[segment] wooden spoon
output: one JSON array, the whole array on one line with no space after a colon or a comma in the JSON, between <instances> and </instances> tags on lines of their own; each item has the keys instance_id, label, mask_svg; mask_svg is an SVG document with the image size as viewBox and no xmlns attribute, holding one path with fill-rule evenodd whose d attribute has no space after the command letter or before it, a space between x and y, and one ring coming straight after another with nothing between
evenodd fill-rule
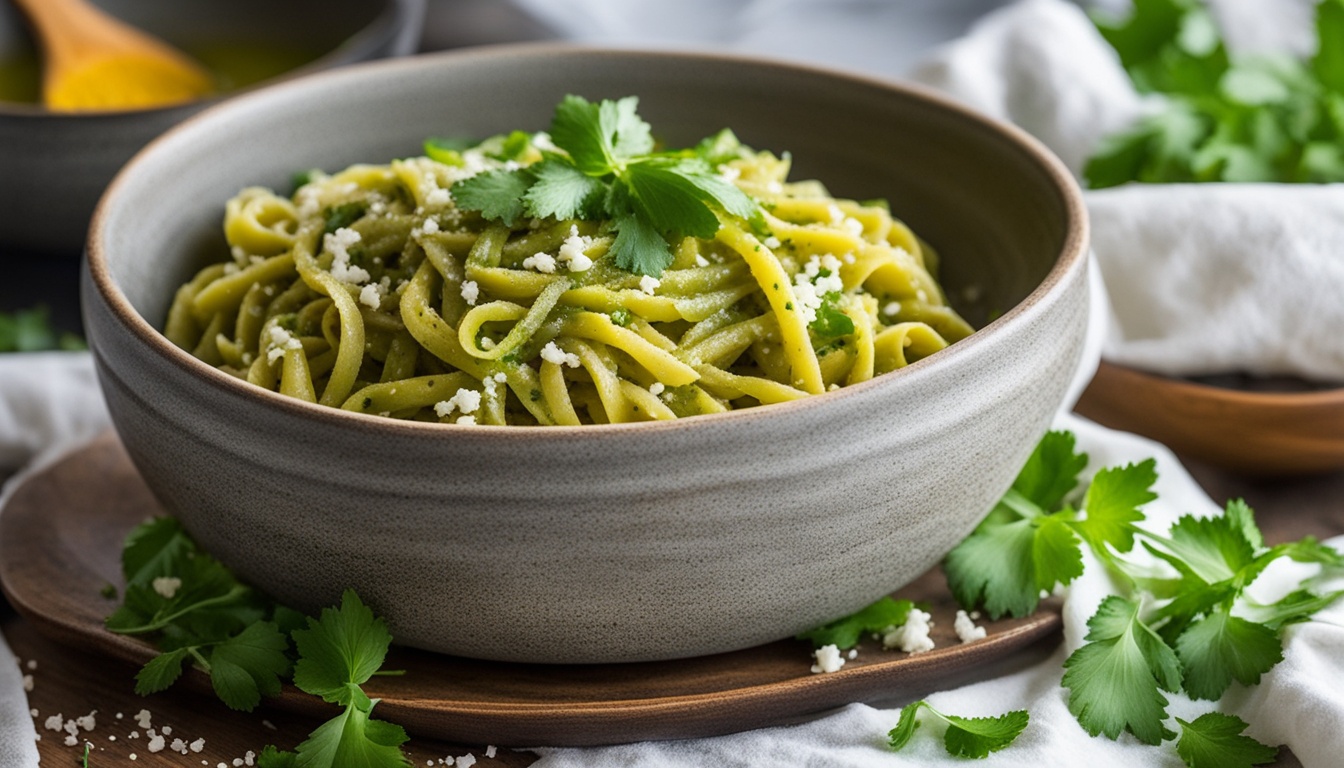
<instances>
[{"instance_id":1,"label":"wooden spoon","mask_svg":"<svg viewBox=\"0 0 1344 768\"><path fill-rule=\"evenodd\" d=\"M192 100L209 94L216 89L212 76L185 55L153 37L109 16L82 0L15 0L37 29L45 55L43 95L46 106L55 111L114 110L155 107Z\"/></svg>"}]
</instances>

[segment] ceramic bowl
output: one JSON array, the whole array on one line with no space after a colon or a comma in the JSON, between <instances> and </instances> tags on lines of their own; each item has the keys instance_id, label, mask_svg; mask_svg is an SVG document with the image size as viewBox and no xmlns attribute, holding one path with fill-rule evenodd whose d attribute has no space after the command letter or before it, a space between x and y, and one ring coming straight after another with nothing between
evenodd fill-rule
<instances>
[{"instance_id":1,"label":"ceramic bowl","mask_svg":"<svg viewBox=\"0 0 1344 768\"><path fill-rule=\"evenodd\" d=\"M1010 483L1060 403L1080 354L1087 319L1086 220L1079 192L1064 167L1024 134L923 91L819 70L753 59L521 45L350 67L234 99L165 135L123 170L94 214L82 287L86 326L107 402L125 446L152 489L207 550L283 602L311 612L353 587L385 617L399 643L465 656L535 662L613 662L709 654L774 641L856 610L923 573L969 532ZM954 298L978 293L982 303L960 305L983 329L935 356L871 381L797 402L670 422L578 427L476 427L401 422L314 406L244 384L175 348L159 332L176 286L223 253L222 204L246 184L286 187L295 168L330 168L415 154L426 135L483 136L516 128L543 129L566 92L596 99L638 94L641 113L671 145L686 145L729 125L748 145L793 153L795 178L823 178L841 197L882 198L943 254L943 281Z\"/></svg>"},{"instance_id":2,"label":"ceramic bowl","mask_svg":"<svg viewBox=\"0 0 1344 768\"><path fill-rule=\"evenodd\" d=\"M116 171L153 137L188 116L217 101L221 97L157 109L76 114L51 113L37 104L8 99L36 98L37 77L37 53L25 22L11 3L0 3L0 128L0 230L0 249L75 256L82 250L94 205ZM414 52L418 44L426 0L295 0L279 3L262 0L231 0L227 2L183 2L179 0L93 0L94 5L211 63L241 59L223 72L239 82L255 77L259 60L274 57L282 62L261 67L285 67L284 61L308 61L276 77L282 79L359 61Z\"/></svg>"}]
</instances>

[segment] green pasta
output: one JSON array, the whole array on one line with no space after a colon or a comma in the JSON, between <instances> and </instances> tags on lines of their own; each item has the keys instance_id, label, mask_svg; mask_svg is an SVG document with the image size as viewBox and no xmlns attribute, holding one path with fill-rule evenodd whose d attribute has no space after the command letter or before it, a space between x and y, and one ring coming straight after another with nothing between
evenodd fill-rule
<instances>
[{"instance_id":1,"label":"green pasta","mask_svg":"<svg viewBox=\"0 0 1344 768\"><path fill-rule=\"evenodd\" d=\"M349 168L333 175L313 174L290 198L253 186L227 202L223 225L232 258L205 268L177 292L164 329L169 339L202 360L255 385L324 405L396 418L464 424L573 425L677 418L792 400L867 380L935 353L973 331L948 305L935 277L936 255L883 206L833 198L818 181L788 182L789 160L717 138L714 169L719 179L744 193L761 211L751 220L718 207L713 237L673 236L670 263L657 277L636 273L612 255L618 227L606 220L494 215L461 204L453 184L495 170L533 167L560 152L546 133L513 133L464 151Z\"/></svg>"}]
</instances>

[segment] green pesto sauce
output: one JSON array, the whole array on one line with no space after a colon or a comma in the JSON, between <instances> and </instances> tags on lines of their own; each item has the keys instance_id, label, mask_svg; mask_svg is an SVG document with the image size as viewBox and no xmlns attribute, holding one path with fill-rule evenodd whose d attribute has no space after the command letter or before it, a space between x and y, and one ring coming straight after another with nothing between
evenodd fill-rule
<instances>
[{"instance_id":1,"label":"green pesto sauce","mask_svg":"<svg viewBox=\"0 0 1344 768\"><path fill-rule=\"evenodd\" d=\"M183 47L184 52L198 61L215 76L220 92L234 91L277 76L306 64L321 56L323 51L268 44L264 42L218 42ZM34 52L29 51L0 58L0 102L36 104L41 102L41 66L39 56Z\"/></svg>"}]
</instances>

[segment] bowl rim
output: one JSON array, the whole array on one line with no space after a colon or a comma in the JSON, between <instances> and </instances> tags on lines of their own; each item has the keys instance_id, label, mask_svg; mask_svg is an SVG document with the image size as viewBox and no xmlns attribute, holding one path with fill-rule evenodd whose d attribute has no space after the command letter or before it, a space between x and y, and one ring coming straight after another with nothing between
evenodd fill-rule
<instances>
[{"instance_id":1,"label":"bowl rim","mask_svg":"<svg viewBox=\"0 0 1344 768\"><path fill-rule=\"evenodd\" d=\"M419 25L415 19L423 16L425 0L384 0L385 6L369 22L348 34L335 46L306 63L244 87L195 99L144 108L85 111L52 111L41 104L0 100L0 118L38 120L133 119L140 116L159 116L186 109L210 108L234 97L300 77L305 77L345 65L350 65L398 38L407 24Z\"/></svg>"},{"instance_id":2,"label":"bowl rim","mask_svg":"<svg viewBox=\"0 0 1344 768\"><path fill-rule=\"evenodd\" d=\"M765 56L702 51L640 50L543 41L453 50L410 57L376 60L324 71L238 95L196 113L152 140L127 162L101 196L88 229L84 259L85 280L90 282L114 319L158 357L213 388L256 402L260 407L289 416L377 434L427 438L437 434L515 436L520 439L574 441L634 431L676 431L726 420L741 422L763 418L776 419L799 410L826 407L924 374L931 364L946 367L970 355L1006 327L1015 325L1074 271L1087 269L1089 225L1081 188L1061 160L1025 130L986 115L931 88L909 82L886 80L851 71ZM175 345L138 313L112 278L102 247L108 214L120 192L144 161L166 143L225 112L321 82L344 79L377 70L390 72L451 66L456 61L524 58L552 56L630 58L647 60L715 62L729 66L754 66L820 76L923 101L951 113L1002 139L1035 162L1059 199L1064 214L1065 234L1054 263L1039 284L1018 303L968 337L922 360L863 382L792 401L672 420L571 426L493 425L463 425L394 419L311 403L252 385L203 362ZM91 345L96 363L106 365L96 345Z\"/></svg>"}]
</instances>

